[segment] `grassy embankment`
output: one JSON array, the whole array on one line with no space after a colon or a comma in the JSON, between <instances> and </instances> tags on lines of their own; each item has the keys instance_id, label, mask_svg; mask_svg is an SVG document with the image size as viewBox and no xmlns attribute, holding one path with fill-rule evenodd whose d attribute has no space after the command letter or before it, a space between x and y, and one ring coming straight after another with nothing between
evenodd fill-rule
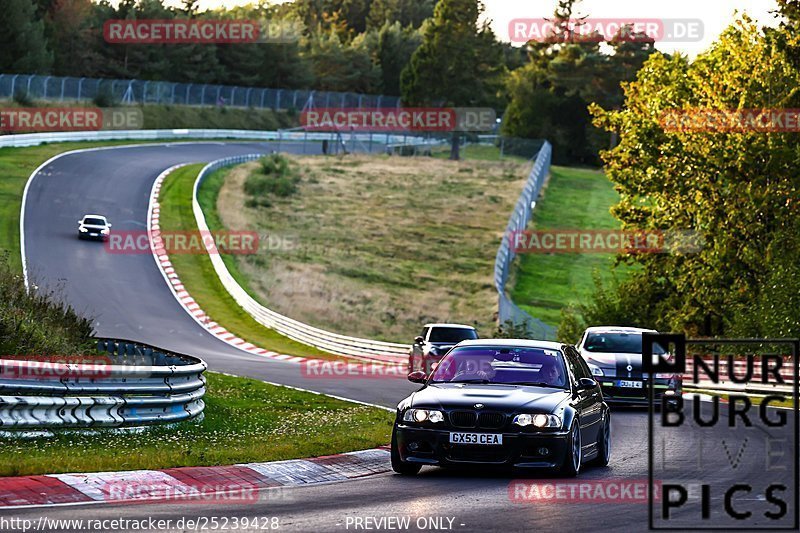
<instances>
[{"instance_id":1,"label":"grassy embankment","mask_svg":"<svg viewBox=\"0 0 800 533\"><path fill-rule=\"evenodd\" d=\"M559 325L561 309L590 295L594 287L593 272L597 272L601 279L609 279L616 254L594 253L567 253L551 254L531 253L520 254L516 269L512 273L511 298L532 316L554 326ZM610 213L609 208L617 203L619 197L612 184L601 171L553 166L552 176L542 199L537 204L530 229L538 230L559 229L582 230L598 230L619 229L619 223ZM619 270L620 275L624 275L624 270Z\"/></svg>"},{"instance_id":2,"label":"grassy embankment","mask_svg":"<svg viewBox=\"0 0 800 533\"><path fill-rule=\"evenodd\" d=\"M204 208L227 229L251 229L264 236L259 254L233 257L238 275L252 295L269 307L301 321L341 333L407 343L426 321L450 321L476 325L484 336L495 330L496 295L492 283L492 265L503 229L530 169L529 161L510 157L499 161L496 148L465 149L465 159L456 163L445 159L354 155L343 157L289 157L288 175L295 191L276 184L264 186L264 169L258 162L233 168L224 180L209 180Z\"/></svg>"}]
</instances>

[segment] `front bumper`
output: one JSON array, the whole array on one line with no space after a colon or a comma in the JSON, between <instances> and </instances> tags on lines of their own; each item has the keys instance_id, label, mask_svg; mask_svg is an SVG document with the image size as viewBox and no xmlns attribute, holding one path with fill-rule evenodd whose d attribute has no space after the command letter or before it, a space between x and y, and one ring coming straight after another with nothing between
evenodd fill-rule
<instances>
[{"instance_id":1,"label":"front bumper","mask_svg":"<svg viewBox=\"0 0 800 533\"><path fill-rule=\"evenodd\" d=\"M396 436L399 455L402 461L415 464L451 467L475 465L484 465L505 468L528 468L551 469L562 467L568 449L567 445L568 431L532 433L520 432L420 428L406 425L396 425ZM450 444L449 439L451 432L462 432L503 433L503 445L476 445ZM540 453L543 449L548 449L546 454Z\"/></svg>"},{"instance_id":2,"label":"front bumper","mask_svg":"<svg viewBox=\"0 0 800 533\"><path fill-rule=\"evenodd\" d=\"M603 395L603 399L608 403L639 405L647 405L649 402L648 395L649 379L624 378L608 377L595 377L601 387ZM658 403L663 396L680 396L682 393L682 380L678 377L658 379L653 382L655 399ZM633 381L642 384L641 388L623 387L619 385L619 380Z\"/></svg>"},{"instance_id":3,"label":"front bumper","mask_svg":"<svg viewBox=\"0 0 800 533\"><path fill-rule=\"evenodd\" d=\"M82 232L78 232L79 239L86 240L94 240L103 241L107 240L108 236L101 233Z\"/></svg>"}]
</instances>

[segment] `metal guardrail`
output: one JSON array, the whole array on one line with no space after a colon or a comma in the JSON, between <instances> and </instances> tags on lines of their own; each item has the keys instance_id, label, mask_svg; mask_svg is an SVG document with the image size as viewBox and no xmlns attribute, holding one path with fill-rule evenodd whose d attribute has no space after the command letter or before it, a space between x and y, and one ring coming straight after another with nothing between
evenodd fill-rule
<instances>
[{"instance_id":1,"label":"metal guardrail","mask_svg":"<svg viewBox=\"0 0 800 533\"><path fill-rule=\"evenodd\" d=\"M0 430L72 428L129 427L171 423L192 419L202 414L205 406L203 399L206 381L203 373L207 368L207 364L198 358L172 353L149 346L122 340L103 340L98 342L98 350L105 355L82 357L80 362L36 359L0 359Z\"/></svg>"},{"instance_id":2,"label":"metal guardrail","mask_svg":"<svg viewBox=\"0 0 800 533\"><path fill-rule=\"evenodd\" d=\"M501 326L509 323L527 328L529 334L541 340L554 340L556 335L555 328L546 324L540 320L531 316L516 305L506 293L506 285L508 280L510 268L516 255L510 242L510 238L515 232L525 230L531 219L532 213L541 190L550 169L552 153L552 147L549 142L545 142L537 155L526 184L511 215L496 256L494 275L495 286L498 293L498 321Z\"/></svg>"},{"instance_id":3,"label":"metal guardrail","mask_svg":"<svg viewBox=\"0 0 800 533\"><path fill-rule=\"evenodd\" d=\"M172 140L236 139L269 142L318 142L326 140L336 141L338 133L328 133L293 131L276 131L201 129L169 129L167 130L118 130L39 133L7 135L0 135L0 147L21 147L34 146L44 143L90 141L133 140L137 141L158 140ZM416 142L418 137L394 134L352 134L352 137L360 142L382 144L409 142Z\"/></svg>"},{"instance_id":4,"label":"metal guardrail","mask_svg":"<svg viewBox=\"0 0 800 533\"><path fill-rule=\"evenodd\" d=\"M322 108L362 108L399 107L401 99L395 96L304 90L279 89L206 84L159 82L159 81L80 78L16 74L0 74L0 98L12 98L16 95L23 94L30 98L57 101L87 101L106 95L110 100L126 104L160 104L179 105L250 107L278 110L302 109L309 104Z\"/></svg>"},{"instance_id":5,"label":"metal guardrail","mask_svg":"<svg viewBox=\"0 0 800 533\"><path fill-rule=\"evenodd\" d=\"M407 357L410 345L385 342L347 336L326 331L303 323L280 314L263 306L248 294L236 281L230 273L221 257L214 248L214 244L210 240L205 243L213 266L221 282L231 296L243 309L259 323L297 341L337 355L358 356L369 358L377 356L390 356L399 359ZM198 190L204 179L217 169L263 158L264 154L252 154L221 159L213 162L202 169L194 185L192 204L198 229L202 232L210 231L198 199Z\"/></svg>"}]
</instances>

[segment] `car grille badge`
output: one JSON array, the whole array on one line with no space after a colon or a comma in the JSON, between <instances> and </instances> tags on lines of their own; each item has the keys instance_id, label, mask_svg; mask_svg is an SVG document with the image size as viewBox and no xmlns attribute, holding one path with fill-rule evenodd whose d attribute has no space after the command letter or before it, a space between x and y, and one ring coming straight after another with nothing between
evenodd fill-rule
<instances>
[{"instance_id":1,"label":"car grille badge","mask_svg":"<svg viewBox=\"0 0 800 533\"><path fill-rule=\"evenodd\" d=\"M482 409L484 408L484 404L478 403L477 402L474 406L475 409Z\"/></svg>"}]
</instances>

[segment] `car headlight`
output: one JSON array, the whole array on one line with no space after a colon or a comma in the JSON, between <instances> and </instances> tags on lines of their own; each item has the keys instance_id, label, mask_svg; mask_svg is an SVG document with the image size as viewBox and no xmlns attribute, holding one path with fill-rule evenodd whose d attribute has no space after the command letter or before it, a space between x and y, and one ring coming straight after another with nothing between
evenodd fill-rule
<instances>
[{"instance_id":1,"label":"car headlight","mask_svg":"<svg viewBox=\"0 0 800 533\"><path fill-rule=\"evenodd\" d=\"M79 231L82 232L88 232L88 229L87 229L83 227L79 227Z\"/></svg>"},{"instance_id":2,"label":"car headlight","mask_svg":"<svg viewBox=\"0 0 800 533\"><path fill-rule=\"evenodd\" d=\"M101 232L101 234L106 235L110 234L109 233L109 229L102 229Z\"/></svg>"},{"instance_id":3,"label":"car headlight","mask_svg":"<svg viewBox=\"0 0 800 533\"><path fill-rule=\"evenodd\" d=\"M421 423L425 422L438 423L444 421L444 416L442 412L438 410L416 409L408 409L403 416L403 421L408 422L414 422Z\"/></svg>"},{"instance_id":4,"label":"car headlight","mask_svg":"<svg viewBox=\"0 0 800 533\"><path fill-rule=\"evenodd\" d=\"M596 365L591 363L587 363L589 368L590 369L593 376L604 376L604 372L603 371L600 367Z\"/></svg>"},{"instance_id":5,"label":"car headlight","mask_svg":"<svg viewBox=\"0 0 800 533\"><path fill-rule=\"evenodd\" d=\"M532 425L538 428L550 428L561 427L561 419L557 415L539 414L520 414L515 416L512 422L514 424L524 427Z\"/></svg>"}]
</instances>

